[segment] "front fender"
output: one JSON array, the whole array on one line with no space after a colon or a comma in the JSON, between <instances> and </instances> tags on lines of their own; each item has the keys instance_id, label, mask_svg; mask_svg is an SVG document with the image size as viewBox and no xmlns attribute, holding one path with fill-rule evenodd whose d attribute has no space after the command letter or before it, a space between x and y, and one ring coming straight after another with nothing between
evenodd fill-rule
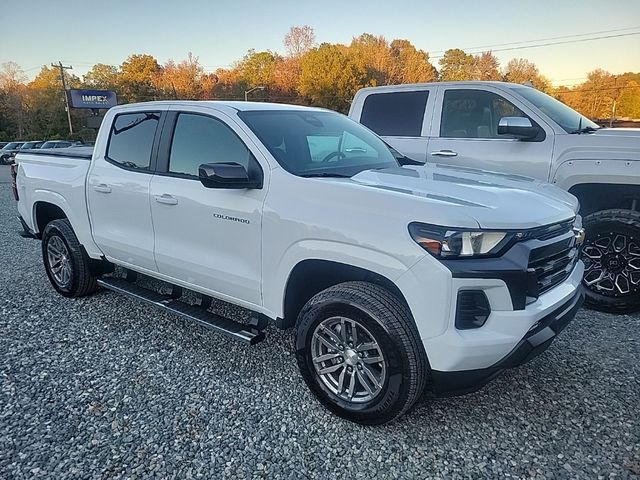
<instances>
[{"instance_id":1,"label":"front fender","mask_svg":"<svg viewBox=\"0 0 640 480\"><path fill-rule=\"evenodd\" d=\"M361 246L326 240L305 239L294 243L285 251L277 265L273 276L265 280L263 287L263 298L265 309L274 312L274 317L282 317L284 313L284 304L285 292L289 278L296 265L305 260L322 260L339 263L360 268L382 276L393 282L401 276L410 268L389 254ZM416 254L416 262L426 254Z\"/></svg>"},{"instance_id":2,"label":"front fender","mask_svg":"<svg viewBox=\"0 0 640 480\"><path fill-rule=\"evenodd\" d=\"M588 183L617 184L626 184L633 183L637 184L640 176L640 161L630 160L616 160L612 159L608 160L590 159L575 159L565 161L558 166L552 177L552 183L567 191L571 188L576 185Z\"/></svg>"}]
</instances>

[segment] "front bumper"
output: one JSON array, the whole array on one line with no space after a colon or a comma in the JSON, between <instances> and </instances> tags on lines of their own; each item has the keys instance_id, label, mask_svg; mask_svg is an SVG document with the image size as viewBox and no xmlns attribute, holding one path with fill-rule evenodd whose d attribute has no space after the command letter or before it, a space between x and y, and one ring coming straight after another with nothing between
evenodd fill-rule
<instances>
[{"instance_id":1,"label":"front bumper","mask_svg":"<svg viewBox=\"0 0 640 480\"><path fill-rule=\"evenodd\" d=\"M546 350L559 333L563 330L574 317L584 301L584 291L580 285L572 297L565 303L537 321L509 354L490 367L472 370L451 371L432 370L432 389L435 393L446 396L460 395L476 391L486 384L506 369L513 368L526 363Z\"/></svg>"}]
</instances>

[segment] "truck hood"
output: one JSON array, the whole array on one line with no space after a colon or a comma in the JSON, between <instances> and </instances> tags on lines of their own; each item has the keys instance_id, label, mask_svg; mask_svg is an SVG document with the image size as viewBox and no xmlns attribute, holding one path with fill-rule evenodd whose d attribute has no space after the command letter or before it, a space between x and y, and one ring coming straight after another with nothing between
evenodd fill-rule
<instances>
[{"instance_id":1,"label":"truck hood","mask_svg":"<svg viewBox=\"0 0 640 480\"><path fill-rule=\"evenodd\" d=\"M590 134L596 136L602 136L625 137L635 137L640 139L640 128L602 128Z\"/></svg>"},{"instance_id":2,"label":"truck hood","mask_svg":"<svg viewBox=\"0 0 640 480\"><path fill-rule=\"evenodd\" d=\"M552 185L526 177L488 172L476 169L442 165L427 164L423 166L414 166L364 171L352 177L350 181L360 185L392 192L396 194L412 196L425 203L438 205L442 208L460 209L465 215L474 219L480 228L495 229L527 229L559 222L567 220L575 216L578 209L578 200L570 194Z\"/></svg>"}]
</instances>

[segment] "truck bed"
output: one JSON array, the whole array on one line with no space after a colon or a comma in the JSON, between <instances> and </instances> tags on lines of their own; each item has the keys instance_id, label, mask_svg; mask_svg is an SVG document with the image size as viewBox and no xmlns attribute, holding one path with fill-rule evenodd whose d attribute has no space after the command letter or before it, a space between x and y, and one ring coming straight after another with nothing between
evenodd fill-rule
<instances>
[{"instance_id":1,"label":"truck bed","mask_svg":"<svg viewBox=\"0 0 640 480\"><path fill-rule=\"evenodd\" d=\"M19 153L20 156L25 155L45 156L64 157L83 159L90 160L93 153L94 147L90 146L84 147L72 147L52 149L34 149L24 153Z\"/></svg>"},{"instance_id":2,"label":"truck bed","mask_svg":"<svg viewBox=\"0 0 640 480\"><path fill-rule=\"evenodd\" d=\"M17 170L18 206L19 214L32 232L39 235L43 226L38 224L37 216L39 208L51 203L62 209L69 220L80 241L89 252L94 249L99 252L91 237L91 230L86 201L85 181L90 167L93 147L71 147L62 149L33 150L28 153L19 153L16 157Z\"/></svg>"}]
</instances>

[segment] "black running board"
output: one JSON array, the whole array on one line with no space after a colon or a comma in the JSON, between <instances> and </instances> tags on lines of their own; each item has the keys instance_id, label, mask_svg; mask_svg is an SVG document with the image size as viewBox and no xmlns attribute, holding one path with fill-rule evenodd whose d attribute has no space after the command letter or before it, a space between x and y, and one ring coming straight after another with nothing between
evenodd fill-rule
<instances>
[{"instance_id":1,"label":"black running board","mask_svg":"<svg viewBox=\"0 0 640 480\"><path fill-rule=\"evenodd\" d=\"M105 277L97 279L97 283L104 288L126 295L187 319L204 327L223 334L231 338L250 345L257 343L264 339L264 334L261 330L239 322L214 314L199 306L191 305L171 297L145 288L121 278Z\"/></svg>"}]
</instances>

